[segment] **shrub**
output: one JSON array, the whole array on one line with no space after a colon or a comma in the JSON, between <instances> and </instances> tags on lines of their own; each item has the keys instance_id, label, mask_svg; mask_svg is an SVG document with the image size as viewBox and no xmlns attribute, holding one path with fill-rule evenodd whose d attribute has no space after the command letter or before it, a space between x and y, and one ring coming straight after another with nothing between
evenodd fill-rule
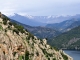
<instances>
[{"instance_id":1,"label":"shrub","mask_svg":"<svg viewBox=\"0 0 80 60\"><path fill-rule=\"evenodd\" d=\"M36 52L36 55L39 56L39 54L40 53Z\"/></svg>"},{"instance_id":2,"label":"shrub","mask_svg":"<svg viewBox=\"0 0 80 60\"><path fill-rule=\"evenodd\" d=\"M6 25L8 23L5 21L3 21L3 24Z\"/></svg>"},{"instance_id":3,"label":"shrub","mask_svg":"<svg viewBox=\"0 0 80 60\"><path fill-rule=\"evenodd\" d=\"M19 55L19 60L23 60L21 55L20 57Z\"/></svg>"},{"instance_id":4,"label":"shrub","mask_svg":"<svg viewBox=\"0 0 80 60\"><path fill-rule=\"evenodd\" d=\"M17 30L18 31L22 32L20 33L25 33L24 28L24 27L13 22L9 22L9 25L12 25L10 26L14 25L14 26Z\"/></svg>"},{"instance_id":5,"label":"shrub","mask_svg":"<svg viewBox=\"0 0 80 60\"><path fill-rule=\"evenodd\" d=\"M5 32L7 32L7 29L5 29Z\"/></svg>"},{"instance_id":6,"label":"shrub","mask_svg":"<svg viewBox=\"0 0 80 60\"><path fill-rule=\"evenodd\" d=\"M29 32L29 36L33 38L31 39L34 39L34 36L30 33Z\"/></svg>"},{"instance_id":7,"label":"shrub","mask_svg":"<svg viewBox=\"0 0 80 60\"><path fill-rule=\"evenodd\" d=\"M64 60L68 60L68 57L62 53L61 54Z\"/></svg>"},{"instance_id":8,"label":"shrub","mask_svg":"<svg viewBox=\"0 0 80 60\"><path fill-rule=\"evenodd\" d=\"M6 25L8 20L8 18L7 17L3 17L3 24Z\"/></svg>"},{"instance_id":9,"label":"shrub","mask_svg":"<svg viewBox=\"0 0 80 60\"><path fill-rule=\"evenodd\" d=\"M47 54L46 49L42 49L43 53L46 54Z\"/></svg>"},{"instance_id":10,"label":"shrub","mask_svg":"<svg viewBox=\"0 0 80 60\"><path fill-rule=\"evenodd\" d=\"M13 25L12 22L9 22L9 25L12 26Z\"/></svg>"},{"instance_id":11,"label":"shrub","mask_svg":"<svg viewBox=\"0 0 80 60\"><path fill-rule=\"evenodd\" d=\"M29 51L26 51L25 56L25 60L29 60Z\"/></svg>"},{"instance_id":12,"label":"shrub","mask_svg":"<svg viewBox=\"0 0 80 60\"><path fill-rule=\"evenodd\" d=\"M23 26L19 25L14 25L16 29L22 33L26 32L22 29L24 29Z\"/></svg>"},{"instance_id":13,"label":"shrub","mask_svg":"<svg viewBox=\"0 0 80 60\"><path fill-rule=\"evenodd\" d=\"M26 32L29 32L27 31L29 30L25 29Z\"/></svg>"},{"instance_id":14,"label":"shrub","mask_svg":"<svg viewBox=\"0 0 80 60\"><path fill-rule=\"evenodd\" d=\"M59 49L55 47L52 47L57 51L59 51Z\"/></svg>"},{"instance_id":15,"label":"shrub","mask_svg":"<svg viewBox=\"0 0 80 60\"><path fill-rule=\"evenodd\" d=\"M2 30L3 29L1 25L0 26L0 30Z\"/></svg>"},{"instance_id":16,"label":"shrub","mask_svg":"<svg viewBox=\"0 0 80 60\"><path fill-rule=\"evenodd\" d=\"M9 23L9 25L14 25L15 28L17 28L12 31L15 32L18 34L20 33L18 32L25 33L24 28L23 26L19 25L18 25L15 23Z\"/></svg>"},{"instance_id":17,"label":"shrub","mask_svg":"<svg viewBox=\"0 0 80 60\"><path fill-rule=\"evenodd\" d=\"M17 32L15 33L19 35L19 31L17 29L13 29L13 32Z\"/></svg>"},{"instance_id":18,"label":"shrub","mask_svg":"<svg viewBox=\"0 0 80 60\"><path fill-rule=\"evenodd\" d=\"M50 58L47 59L50 60Z\"/></svg>"},{"instance_id":19,"label":"shrub","mask_svg":"<svg viewBox=\"0 0 80 60\"><path fill-rule=\"evenodd\" d=\"M34 36L30 33L29 32L28 37L25 38L28 40L30 40L30 38L34 39Z\"/></svg>"},{"instance_id":20,"label":"shrub","mask_svg":"<svg viewBox=\"0 0 80 60\"><path fill-rule=\"evenodd\" d=\"M53 60L56 60L56 58L53 58Z\"/></svg>"},{"instance_id":21,"label":"shrub","mask_svg":"<svg viewBox=\"0 0 80 60\"><path fill-rule=\"evenodd\" d=\"M13 52L13 56L15 56L17 52Z\"/></svg>"}]
</instances>

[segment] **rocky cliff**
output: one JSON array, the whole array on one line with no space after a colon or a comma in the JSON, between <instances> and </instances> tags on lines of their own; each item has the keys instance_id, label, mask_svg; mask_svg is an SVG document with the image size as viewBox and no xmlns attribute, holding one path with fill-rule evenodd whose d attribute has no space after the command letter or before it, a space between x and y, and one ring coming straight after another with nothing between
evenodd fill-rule
<instances>
[{"instance_id":1,"label":"rocky cliff","mask_svg":"<svg viewBox=\"0 0 80 60\"><path fill-rule=\"evenodd\" d=\"M28 30L23 29L23 27L14 23L11 23L7 17L0 14L0 60L72 60L72 58L70 57L62 51L60 50L55 49L49 45L47 43L46 39L41 40L39 39L35 36L34 36L28 32L26 31Z\"/></svg>"}]
</instances>

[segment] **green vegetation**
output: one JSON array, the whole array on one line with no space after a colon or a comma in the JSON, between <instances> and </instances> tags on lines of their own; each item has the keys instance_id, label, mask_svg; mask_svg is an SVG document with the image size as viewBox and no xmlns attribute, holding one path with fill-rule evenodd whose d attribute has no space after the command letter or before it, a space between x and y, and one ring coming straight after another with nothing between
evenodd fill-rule
<instances>
[{"instance_id":1,"label":"green vegetation","mask_svg":"<svg viewBox=\"0 0 80 60\"><path fill-rule=\"evenodd\" d=\"M22 57L24 56L19 56L19 60L20 60L24 59Z\"/></svg>"},{"instance_id":2,"label":"green vegetation","mask_svg":"<svg viewBox=\"0 0 80 60\"><path fill-rule=\"evenodd\" d=\"M53 54L48 53L46 50L47 49L42 49L43 52L47 58L49 57L53 57Z\"/></svg>"},{"instance_id":3,"label":"green vegetation","mask_svg":"<svg viewBox=\"0 0 80 60\"><path fill-rule=\"evenodd\" d=\"M39 54L40 53L36 52L36 55L39 56Z\"/></svg>"},{"instance_id":4,"label":"green vegetation","mask_svg":"<svg viewBox=\"0 0 80 60\"><path fill-rule=\"evenodd\" d=\"M15 56L17 52L13 52L13 56Z\"/></svg>"},{"instance_id":5,"label":"green vegetation","mask_svg":"<svg viewBox=\"0 0 80 60\"><path fill-rule=\"evenodd\" d=\"M56 60L56 58L53 58L53 60Z\"/></svg>"},{"instance_id":6,"label":"green vegetation","mask_svg":"<svg viewBox=\"0 0 80 60\"><path fill-rule=\"evenodd\" d=\"M5 29L5 32L7 32L7 29Z\"/></svg>"},{"instance_id":7,"label":"green vegetation","mask_svg":"<svg viewBox=\"0 0 80 60\"><path fill-rule=\"evenodd\" d=\"M29 53L30 52L26 51L25 56L25 60L29 60Z\"/></svg>"},{"instance_id":8,"label":"green vegetation","mask_svg":"<svg viewBox=\"0 0 80 60\"><path fill-rule=\"evenodd\" d=\"M14 27L19 31L22 33L26 32L24 31L24 27L20 25L15 24Z\"/></svg>"},{"instance_id":9,"label":"green vegetation","mask_svg":"<svg viewBox=\"0 0 80 60\"><path fill-rule=\"evenodd\" d=\"M61 54L64 60L68 60L68 57L62 53Z\"/></svg>"},{"instance_id":10,"label":"green vegetation","mask_svg":"<svg viewBox=\"0 0 80 60\"><path fill-rule=\"evenodd\" d=\"M25 33L24 27L15 23L8 22L10 23L8 24L12 26L13 24L15 28L14 30L13 28L13 32L16 32L18 34L20 33L18 32Z\"/></svg>"},{"instance_id":11,"label":"green vegetation","mask_svg":"<svg viewBox=\"0 0 80 60\"><path fill-rule=\"evenodd\" d=\"M36 27L26 26L29 32L30 32L34 35L38 37L40 39L44 39L45 37L48 41L48 42L53 39L53 37L58 35L59 34L61 33L57 31L56 31L53 29L48 28L44 27Z\"/></svg>"},{"instance_id":12,"label":"green vegetation","mask_svg":"<svg viewBox=\"0 0 80 60\"><path fill-rule=\"evenodd\" d=\"M8 20L10 19L7 17L3 17L3 24L6 25Z\"/></svg>"},{"instance_id":13,"label":"green vegetation","mask_svg":"<svg viewBox=\"0 0 80 60\"><path fill-rule=\"evenodd\" d=\"M59 49L55 47L52 47L57 51L59 51Z\"/></svg>"},{"instance_id":14,"label":"green vegetation","mask_svg":"<svg viewBox=\"0 0 80 60\"><path fill-rule=\"evenodd\" d=\"M71 30L60 35L56 37L51 41L50 42L49 44L58 48L64 48L71 49L75 49L75 47L76 47L80 48L80 44L77 42L80 42L80 38L79 40L80 36L80 26L78 27L77 27ZM70 41L71 39L71 43ZM74 41L75 39L75 43ZM78 39L77 40L77 38L78 38ZM70 43L70 44L69 45L69 43Z\"/></svg>"},{"instance_id":15,"label":"green vegetation","mask_svg":"<svg viewBox=\"0 0 80 60\"><path fill-rule=\"evenodd\" d=\"M9 27L13 25L15 26L13 27L17 28L12 31L17 33L18 34L20 33L18 32L24 33L25 31L24 32L24 27L15 23L9 22L9 24L10 26L8 26L9 30L11 28ZM6 25L8 20L9 20L9 18L5 16L1 18L3 18L3 24Z\"/></svg>"},{"instance_id":16,"label":"green vegetation","mask_svg":"<svg viewBox=\"0 0 80 60\"><path fill-rule=\"evenodd\" d=\"M13 29L13 32L17 32L15 33L19 35L19 31L17 29Z\"/></svg>"},{"instance_id":17,"label":"green vegetation","mask_svg":"<svg viewBox=\"0 0 80 60\"><path fill-rule=\"evenodd\" d=\"M3 29L1 25L0 26L0 30L2 30Z\"/></svg>"},{"instance_id":18,"label":"green vegetation","mask_svg":"<svg viewBox=\"0 0 80 60\"><path fill-rule=\"evenodd\" d=\"M30 40L30 38L34 39L34 34L33 36L30 32L28 35L29 36L25 38L28 40Z\"/></svg>"},{"instance_id":19,"label":"green vegetation","mask_svg":"<svg viewBox=\"0 0 80 60\"><path fill-rule=\"evenodd\" d=\"M50 58L47 59L50 60Z\"/></svg>"},{"instance_id":20,"label":"green vegetation","mask_svg":"<svg viewBox=\"0 0 80 60\"><path fill-rule=\"evenodd\" d=\"M12 26L14 24L11 22L9 22L9 25Z\"/></svg>"}]
</instances>

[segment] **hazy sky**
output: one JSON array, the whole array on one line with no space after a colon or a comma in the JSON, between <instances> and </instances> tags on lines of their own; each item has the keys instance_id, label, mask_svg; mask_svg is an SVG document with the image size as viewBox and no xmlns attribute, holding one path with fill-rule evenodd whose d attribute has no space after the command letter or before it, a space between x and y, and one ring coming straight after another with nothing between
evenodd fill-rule
<instances>
[{"instance_id":1,"label":"hazy sky","mask_svg":"<svg viewBox=\"0 0 80 60\"><path fill-rule=\"evenodd\" d=\"M0 0L0 11L5 14L9 15L15 13L26 15L26 14L36 16L34 15L38 16L36 15L41 16L47 15L45 16L50 15L71 15L80 14L80 0Z\"/></svg>"}]
</instances>

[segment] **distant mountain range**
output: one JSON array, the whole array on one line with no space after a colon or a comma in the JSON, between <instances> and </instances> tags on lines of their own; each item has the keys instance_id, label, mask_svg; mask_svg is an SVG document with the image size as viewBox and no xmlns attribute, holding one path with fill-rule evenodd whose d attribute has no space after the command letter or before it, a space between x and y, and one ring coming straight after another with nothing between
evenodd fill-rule
<instances>
[{"instance_id":1,"label":"distant mountain range","mask_svg":"<svg viewBox=\"0 0 80 60\"><path fill-rule=\"evenodd\" d=\"M17 14L16 14L12 16L10 16L8 17L19 22L27 25L34 26L43 26L47 24L45 23L38 22L29 18L28 17Z\"/></svg>"},{"instance_id":2,"label":"distant mountain range","mask_svg":"<svg viewBox=\"0 0 80 60\"><path fill-rule=\"evenodd\" d=\"M60 23L64 21L69 20L75 18L80 18L80 14L79 14L72 16L67 15L69 16L52 16L54 15L48 16L35 16L29 15L23 16L15 13L14 15L8 17L22 23L27 25L34 26L44 26L48 24Z\"/></svg>"}]
</instances>

